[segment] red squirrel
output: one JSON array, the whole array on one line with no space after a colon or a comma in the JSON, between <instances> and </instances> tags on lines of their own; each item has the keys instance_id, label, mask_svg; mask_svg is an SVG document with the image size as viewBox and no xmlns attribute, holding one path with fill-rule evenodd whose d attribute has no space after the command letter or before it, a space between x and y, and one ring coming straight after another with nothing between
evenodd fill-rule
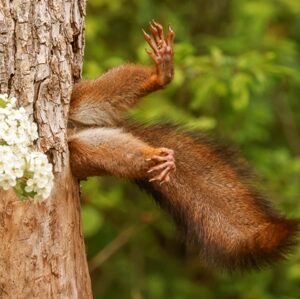
<instances>
[{"instance_id":1,"label":"red squirrel","mask_svg":"<svg viewBox=\"0 0 300 299\"><path fill-rule=\"evenodd\" d=\"M274 209L269 201L263 197L251 181L247 167L243 161L229 150L217 146L200 136L194 137L173 127L161 125L149 126L128 124L122 117L122 113L137 103L139 99L154 91L161 89L170 83L173 77L173 48L174 32L169 26L166 36L161 25L153 21L150 25L150 34L144 32L144 36L151 49L148 53L154 63L154 67L146 67L138 65L128 64L112 69L96 80L78 82L74 87L72 95L69 118L70 130L69 139L70 161L73 174L80 179L90 176L110 175L133 180L152 194L161 207L165 209L174 217L175 221L188 239L198 246L204 261L210 265L232 270L243 270L262 266L284 257L287 251L294 243L299 224L299 220L288 220Z\"/></svg>"}]
</instances>

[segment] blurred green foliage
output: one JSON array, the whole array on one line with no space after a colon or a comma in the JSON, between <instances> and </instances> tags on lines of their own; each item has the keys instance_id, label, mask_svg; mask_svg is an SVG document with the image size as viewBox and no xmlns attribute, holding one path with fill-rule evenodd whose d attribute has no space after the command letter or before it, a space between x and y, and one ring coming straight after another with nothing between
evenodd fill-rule
<instances>
[{"instance_id":1,"label":"blurred green foliage","mask_svg":"<svg viewBox=\"0 0 300 299\"><path fill-rule=\"evenodd\" d=\"M84 78L95 78L106 70L127 61L145 64L151 63L144 50L147 46L143 39L141 28L147 28L149 20L154 19L166 25L171 23L176 33L175 60L175 79L169 87L146 98L132 113L132 117L140 121L155 122L166 120L182 124L189 128L201 129L231 141L238 146L259 174L268 193L277 206L291 217L300 217L300 22L300 1L292 0L200 0L185 2L174 0L157 1L135 0L89 0L86 21L86 49L84 71ZM129 183L110 178L92 178L82 184L83 209L82 214L95 298L116 299L130 298L173 299L199 298L212 299L293 299L300 298L300 245L288 260L259 272L233 276L203 267L199 256L185 245L180 239L169 216L159 209L148 196Z\"/></svg>"}]
</instances>

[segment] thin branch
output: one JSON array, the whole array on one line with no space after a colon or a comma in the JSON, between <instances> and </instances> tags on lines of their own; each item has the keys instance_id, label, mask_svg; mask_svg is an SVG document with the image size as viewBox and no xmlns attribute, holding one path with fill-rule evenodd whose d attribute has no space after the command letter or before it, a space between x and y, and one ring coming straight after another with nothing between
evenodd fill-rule
<instances>
[{"instance_id":1,"label":"thin branch","mask_svg":"<svg viewBox=\"0 0 300 299\"><path fill-rule=\"evenodd\" d=\"M132 226L124 230L110 243L105 247L89 262L89 267L91 273L93 271L100 266L109 258L128 242L133 236L137 234L137 232L141 229L136 226Z\"/></svg>"}]
</instances>

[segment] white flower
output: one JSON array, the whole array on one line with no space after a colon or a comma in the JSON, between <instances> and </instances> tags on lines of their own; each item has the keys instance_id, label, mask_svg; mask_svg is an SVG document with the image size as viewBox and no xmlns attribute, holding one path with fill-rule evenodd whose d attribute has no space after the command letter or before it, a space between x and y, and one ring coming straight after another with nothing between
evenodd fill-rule
<instances>
[{"instance_id":1,"label":"white flower","mask_svg":"<svg viewBox=\"0 0 300 299\"><path fill-rule=\"evenodd\" d=\"M9 98L7 94L0 94L0 187L6 190L14 186L17 192L21 192L22 196L29 194L34 196L34 199L45 199L50 195L53 184L54 177L52 171L52 164L49 163L46 155L40 152L33 151L33 143L38 137L37 126L34 122L30 121L24 108L16 108L17 99L13 97Z\"/></svg>"},{"instance_id":2,"label":"white flower","mask_svg":"<svg viewBox=\"0 0 300 299\"><path fill-rule=\"evenodd\" d=\"M3 173L5 174L0 174L0 188L1 186L4 190L8 190L10 188L15 186L16 184L16 178L10 173Z\"/></svg>"},{"instance_id":3,"label":"white flower","mask_svg":"<svg viewBox=\"0 0 300 299\"><path fill-rule=\"evenodd\" d=\"M36 198L41 198L46 199L50 194L53 185L53 181L54 177L52 171L52 165L48 161L47 156L40 152L36 152L32 151L26 159L28 170L29 172L33 173L32 177L27 181L25 190L28 192L33 192L37 193Z\"/></svg>"}]
</instances>

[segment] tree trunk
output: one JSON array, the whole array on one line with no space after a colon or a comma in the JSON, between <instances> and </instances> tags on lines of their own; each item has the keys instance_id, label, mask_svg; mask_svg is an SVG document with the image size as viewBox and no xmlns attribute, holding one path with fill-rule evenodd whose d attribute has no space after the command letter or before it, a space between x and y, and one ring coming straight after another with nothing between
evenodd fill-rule
<instances>
[{"instance_id":1,"label":"tree trunk","mask_svg":"<svg viewBox=\"0 0 300 299\"><path fill-rule=\"evenodd\" d=\"M18 299L23 298L34 298L45 299L50 298L85 299L92 298L90 279L87 266L83 237L81 227L79 193L78 182L73 178L69 168L67 139L66 134L68 109L73 82L80 78L83 54L83 40L85 5L85 0L49 0L41 1L19 0L0 0L0 93L7 93L18 98L19 104L25 108L38 125L40 138L37 147L46 153L54 166L55 174L55 185L51 197L43 202L19 201L12 192L0 191L0 298Z\"/></svg>"}]
</instances>

